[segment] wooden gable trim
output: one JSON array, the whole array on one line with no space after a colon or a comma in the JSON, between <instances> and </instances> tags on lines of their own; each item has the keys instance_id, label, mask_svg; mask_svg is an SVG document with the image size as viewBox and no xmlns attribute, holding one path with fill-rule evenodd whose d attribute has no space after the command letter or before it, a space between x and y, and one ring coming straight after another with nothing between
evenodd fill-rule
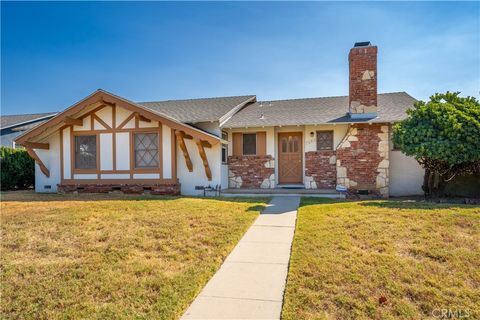
<instances>
[{"instance_id":1,"label":"wooden gable trim","mask_svg":"<svg viewBox=\"0 0 480 320\"><path fill-rule=\"evenodd\" d=\"M42 172L46 177L50 177L50 172L43 162L36 153L33 149L32 147L26 147L25 145L25 148L27 152L34 161L39 165L40 169Z\"/></svg>"},{"instance_id":2,"label":"wooden gable trim","mask_svg":"<svg viewBox=\"0 0 480 320\"><path fill-rule=\"evenodd\" d=\"M133 113L131 114L119 125L118 129L123 129L126 124L135 117L135 114Z\"/></svg>"},{"instance_id":3,"label":"wooden gable trim","mask_svg":"<svg viewBox=\"0 0 480 320\"><path fill-rule=\"evenodd\" d=\"M113 105L118 106L139 114L138 119L141 116L151 120L158 121L176 130L180 130L194 137L210 142L212 144L217 144L221 139L212 135L190 126L179 122L173 119L158 114L139 105L104 91L99 90L94 93L42 124L26 132L15 140L17 144L22 145L30 139L40 134L50 127L64 122L66 117L71 117L86 107L99 102L104 105Z\"/></svg>"},{"instance_id":4,"label":"wooden gable trim","mask_svg":"<svg viewBox=\"0 0 480 320\"><path fill-rule=\"evenodd\" d=\"M184 139L184 133L181 131L175 131L175 135L177 138L179 146L183 154L185 161L185 163L190 173L191 172L193 171L193 165L190 157Z\"/></svg>"},{"instance_id":5,"label":"wooden gable trim","mask_svg":"<svg viewBox=\"0 0 480 320\"><path fill-rule=\"evenodd\" d=\"M40 149L49 150L49 143L40 143L30 142L26 142L24 145L25 148Z\"/></svg>"},{"instance_id":6,"label":"wooden gable trim","mask_svg":"<svg viewBox=\"0 0 480 320\"><path fill-rule=\"evenodd\" d=\"M106 129L112 129L109 125L98 116L96 114L92 114L92 119L96 120L98 122ZM92 129L93 131L94 127L93 125Z\"/></svg>"},{"instance_id":7,"label":"wooden gable trim","mask_svg":"<svg viewBox=\"0 0 480 320\"><path fill-rule=\"evenodd\" d=\"M207 175L208 181L211 181L212 179L212 174L209 165L205 150L204 149L204 145L201 140L197 139L195 139L195 142L197 146L198 150L204 166L206 177Z\"/></svg>"},{"instance_id":8,"label":"wooden gable trim","mask_svg":"<svg viewBox=\"0 0 480 320\"><path fill-rule=\"evenodd\" d=\"M83 120L81 119L75 119L67 116L66 118L65 116L64 123L67 125L73 125L82 126L83 124Z\"/></svg>"}]
</instances>

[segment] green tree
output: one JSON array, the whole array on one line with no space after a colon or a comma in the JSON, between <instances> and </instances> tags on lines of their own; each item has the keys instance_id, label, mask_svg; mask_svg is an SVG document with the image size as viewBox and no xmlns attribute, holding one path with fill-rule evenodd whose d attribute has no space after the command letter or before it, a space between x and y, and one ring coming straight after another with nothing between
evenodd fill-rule
<instances>
[{"instance_id":1,"label":"green tree","mask_svg":"<svg viewBox=\"0 0 480 320\"><path fill-rule=\"evenodd\" d=\"M33 186L35 173L34 161L25 150L6 147L0 147L0 184L1 190L27 189Z\"/></svg>"},{"instance_id":2,"label":"green tree","mask_svg":"<svg viewBox=\"0 0 480 320\"><path fill-rule=\"evenodd\" d=\"M436 94L430 97L430 101L426 102L420 101L416 102L413 109L407 111L408 118L394 126L393 133L393 141L406 155L413 156L425 170L424 184L423 188L426 196L437 197L443 196L446 182L458 175L480 173L480 102L472 97L460 97L458 92L448 92L444 94Z\"/></svg>"}]
</instances>

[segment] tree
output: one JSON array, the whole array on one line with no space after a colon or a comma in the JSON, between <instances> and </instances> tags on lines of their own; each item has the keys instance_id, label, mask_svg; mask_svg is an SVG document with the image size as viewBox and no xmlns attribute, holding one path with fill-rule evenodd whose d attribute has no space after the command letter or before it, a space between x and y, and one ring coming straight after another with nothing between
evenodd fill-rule
<instances>
[{"instance_id":1,"label":"tree","mask_svg":"<svg viewBox=\"0 0 480 320\"><path fill-rule=\"evenodd\" d=\"M393 141L396 146L407 155L414 156L425 170L424 184L423 188L426 196L437 197L443 196L446 183L458 175L480 173L480 102L473 97L460 97L458 92L448 92L444 94L436 94L430 97L430 101L426 102L420 101L416 102L413 109L407 111L408 118L393 127Z\"/></svg>"}]
</instances>

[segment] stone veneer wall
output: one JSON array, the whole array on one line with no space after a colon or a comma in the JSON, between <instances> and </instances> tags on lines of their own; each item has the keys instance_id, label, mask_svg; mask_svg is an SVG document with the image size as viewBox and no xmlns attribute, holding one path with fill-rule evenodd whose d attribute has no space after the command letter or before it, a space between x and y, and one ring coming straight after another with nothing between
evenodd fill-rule
<instances>
[{"instance_id":1,"label":"stone veneer wall","mask_svg":"<svg viewBox=\"0 0 480 320\"><path fill-rule=\"evenodd\" d=\"M74 185L58 185L58 193L101 193L120 192L126 194L141 194L164 195L180 195L180 183L162 184L142 185L144 184L83 184L79 183Z\"/></svg>"},{"instance_id":2,"label":"stone veneer wall","mask_svg":"<svg viewBox=\"0 0 480 320\"><path fill-rule=\"evenodd\" d=\"M305 152L305 187L308 189L334 189L336 185L336 160L335 151L331 150L324 150L320 151L313 151Z\"/></svg>"},{"instance_id":3,"label":"stone veneer wall","mask_svg":"<svg viewBox=\"0 0 480 320\"><path fill-rule=\"evenodd\" d=\"M263 156L228 156L229 178L229 188L275 188L274 160L271 155L267 155Z\"/></svg>"},{"instance_id":4,"label":"stone veneer wall","mask_svg":"<svg viewBox=\"0 0 480 320\"><path fill-rule=\"evenodd\" d=\"M378 195L384 197L388 197L389 193L389 129L388 125L376 124L354 124L350 129L343 141L340 144L336 151L337 183L346 186L350 193L355 193L359 190L367 190L372 194Z\"/></svg>"}]
</instances>

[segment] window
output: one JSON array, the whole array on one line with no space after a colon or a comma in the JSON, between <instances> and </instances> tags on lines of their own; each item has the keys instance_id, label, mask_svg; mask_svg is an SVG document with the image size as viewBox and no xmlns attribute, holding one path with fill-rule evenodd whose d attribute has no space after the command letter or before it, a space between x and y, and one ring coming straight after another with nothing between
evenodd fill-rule
<instances>
[{"instance_id":1,"label":"window","mask_svg":"<svg viewBox=\"0 0 480 320\"><path fill-rule=\"evenodd\" d=\"M222 144L222 156L221 154L222 163L226 164L228 159L228 144L224 144L226 143ZM228 133L224 131L222 131L222 139L226 141L228 141Z\"/></svg>"},{"instance_id":2,"label":"window","mask_svg":"<svg viewBox=\"0 0 480 320\"><path fill-rule=\"evenodd\" d=\"M256 135L255 133L253 134L243 134L243 155L255 155L256 153Z\"/></svg>"},{"instance_id":3,"label":"window","mask_svg":"<svg viewBox=\"0 0 480 320\"><path fill-rule=\"evenodd\" d=\"M84 135L80 136L75 136L75 169L97 169L97 152L96 147L97 143L96 139L96 135Z\"/></svg>"},{"instance_id":4,"label":"window","mask_svg":"<svg viewBox=\"0 0 480 320\"><path fill-rule=\"evenodd\" d=\"M317 131L317 150L333 150L333 131Z\"/></svg>"},{"instance_id":5,"label":"window","mask_svg":"<svg viewBox=\"0 0 480 320\"><path fill-rule=\"evenodd\" d=\"M135 168L158 168L159 166L158 133L135 133L134 136L134 144L135 164Z\"/></svg>"}]
</instances>

